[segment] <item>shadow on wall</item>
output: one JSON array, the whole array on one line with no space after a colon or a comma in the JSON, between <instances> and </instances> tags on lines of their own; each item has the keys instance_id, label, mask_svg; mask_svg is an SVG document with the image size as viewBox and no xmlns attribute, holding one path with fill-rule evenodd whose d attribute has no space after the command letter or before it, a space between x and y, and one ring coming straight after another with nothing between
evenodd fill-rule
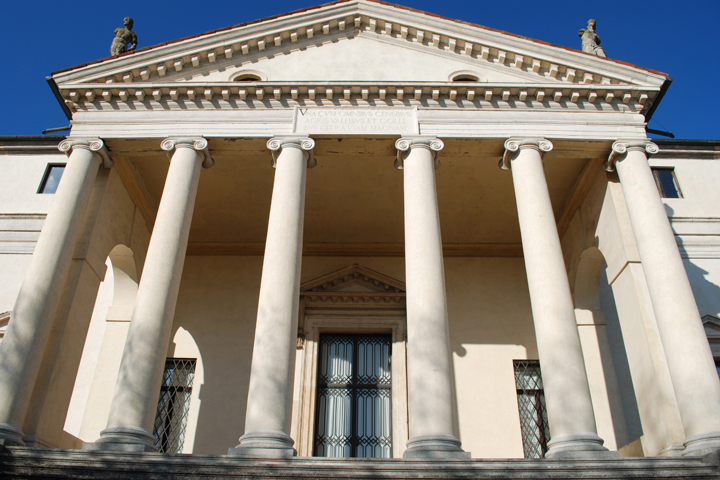
<instances>
[{"instance_id":1,"label":"shadow on wall","mask_svg":"<svg viewBox=\"0 0 720 480\"><path fill-rule=\"evenodd\" d=\"M720 316L720 288L716 282L720 282L720 259L714 258L707 259L697 258L693 259L688 257L687 253L680 251L683 256L683 261L701 317L707 315ZM714 279L708 278L713 274L698 265L706 262L711 262L717 264L717 277ZM672 219L674 211L671 207L666 204L665 208L669 218ZM681 237L675 236L680 248L684 250L685 245Z\"/></svg>"},{"instance_id":2,"label":"shadow on wall","mask_svg":"<svg viewBox=\"0 0 720 480\"><path fill-rule=\"evenodd\" d=\"M186 329L201 354L203 373L202 386L198 382L200 406L197 418L194 443L192 450L194 454L227 454L228 448L237 446L239 437L244 433L245 417L259 288L259 282L246 279L260 279L262 267L262 257L199 257L187 256L173 326L173 339L180 328Z\"/></svg>"},{"instance_id":3,"label":"shadow on wall","mask_svg":"<svg viewBox=\"0 0 720 480\"><path fill-rule=\"evenodd\" d=\"M598 290L600 307L605 317L607 335L610 347L610 352L615 370L627 428L627 442L630 443L640 438L643 434L637 402L624 342L620 325L615 299L606 272L607 264L603 262L599 277ZM619 449L624 445L618 445Z\"/></svg>"},{"instance_id":4,"label":"shadow on wall","mask_svg":"<svg viewBox=\"0 0 720 480\"><path fill-rule=\"evenodd\" d=\"M522 441L518 411L513 359L538 359L535 334L524 262L522 258L501 257L459 258L445 257L445 273L452 366L455 376L454 383L457 418L455 426L465 449L471 451L474 455L514 457L523 458Z\"/></svg>"}]
</instances>

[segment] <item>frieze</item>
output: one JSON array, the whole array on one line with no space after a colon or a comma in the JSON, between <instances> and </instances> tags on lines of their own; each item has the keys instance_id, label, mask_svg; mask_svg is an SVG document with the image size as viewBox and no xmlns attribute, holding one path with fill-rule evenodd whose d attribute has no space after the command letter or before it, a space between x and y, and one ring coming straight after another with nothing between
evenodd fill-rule
<instances>
[{"instance_id":1,"label":"frieze","mask_svg":"<svg viewBox=\"0 0 720 480\"><path fill-rule=\"evenodd\" d=\"M305 108L295 107L293 126L293 133L312 134L382 134L390 135L401 134L415 134L419 132L417 112L417 108L321 108Z\"/></svg>"}]
</instances>

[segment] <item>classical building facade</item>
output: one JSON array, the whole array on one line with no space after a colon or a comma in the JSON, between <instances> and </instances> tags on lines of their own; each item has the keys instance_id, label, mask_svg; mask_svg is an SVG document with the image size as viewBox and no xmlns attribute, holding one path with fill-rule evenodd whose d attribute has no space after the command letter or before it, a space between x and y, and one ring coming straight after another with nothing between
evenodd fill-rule
<instances>
[{"instance_id":1,"label":"classical building facade","mask_svg":"<svg viewBox=\"0 0 720 480\"><path fill-rule=\"evenodd\" d=\"M68 137L2 138L0 172L13 183L0 192L0 322L0 440L6 465L75 448L86 462L132 453L139 463L155 452L217 455L246 466L260 458L274 466L296 457L399 458L482 469L476 458L547 458L610 470L716 471L720 436L720 383L712 355L720 355L720 255L718 142L648 140L644 127L672 81L663 73L382 2L350 0L320 6L127 53L53 73L51 84L73 124ZM310 460L297 458L296 468L313 468Z\"/></svg>"}]
</instances>

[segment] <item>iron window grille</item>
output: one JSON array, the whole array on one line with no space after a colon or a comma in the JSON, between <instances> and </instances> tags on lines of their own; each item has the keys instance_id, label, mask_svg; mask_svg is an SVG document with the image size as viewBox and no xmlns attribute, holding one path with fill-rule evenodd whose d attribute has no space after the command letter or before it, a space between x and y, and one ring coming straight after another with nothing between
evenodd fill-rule
<instances>
[{"instance_id":1,"label":"iron window grille","mask_svg":"<svg viewBox=\"0 0 720 480\"><path fill-rule=\"evenodd\" d=\"M326 457L392 458L391 414L392 410L391 393L391 335L321 335L319 346L315 435L314 440L314 456Z\"/></svg>"},{"instance_id":2,"label":"iron window grille","mask_svg":"<svg viewBox=\"0 0 720 480\"><path fill-rule=\"evenodd\" d=\"M652 168L652 173L656 183L659 192L662 198L683 198L675 173L673 168Z\"/></svg>"},{"instance_id":3,"label":"iron window grille","mask_svg":"<svg viewBox=\"0 0 720 480\"><path fill-rule=\"evenodd\" d=\"M154 426L153 433L158 451L164 453L181 453L183 447L195 369L196 359L167 358L166 362Z\"/></svg>"},{"instance_id":4,"label":"iron window grille","mask_svg":"<svg viewBox=\"0 0 720 480\"><path fill-rule=\"evenodd\" d=\"M514 370L523 443L524 458L543 458L547 451L550 438L550 433L541 374L539 362L530 360L514 360Z\"/></svg>"}]
</instances>

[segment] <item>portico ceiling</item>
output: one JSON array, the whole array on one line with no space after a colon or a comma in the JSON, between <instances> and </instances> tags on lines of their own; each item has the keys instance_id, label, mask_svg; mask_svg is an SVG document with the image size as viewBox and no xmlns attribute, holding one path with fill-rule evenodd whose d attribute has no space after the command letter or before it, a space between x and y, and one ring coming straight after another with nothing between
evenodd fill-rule
<instances>
[{"instance_id":1,"label":"portico ceiling","mask_svg":"<svg viewBox=\"0 0 720 480\"><path fill-rule=\"evenodd\" d=\"M401 255L403 246L403 172L394 168L395 152L395 137L316 138L315 156L318 165L307 172L304 240L309 254L359 252ZM503 140L448 139L440 156L441 166L436 172L436 176L442 233L447 255L462 251L477 255L520 255L520 235L511 173L497 167L503 151ZM267 227L274 172L264 139L210 139L210 148L216 165L202 171L191 229L189 253L262 254ZM117 140L106 142L124 180L138 205L146 205L146 221L152 223L164 185L169 163L155 140ZM554 150L545 155L545 170L556 219L560 220L571 197L578 194L577 185L585 166L600 164L607 155L609 143L556 141Z\"/></svg>"}]
</instances>

